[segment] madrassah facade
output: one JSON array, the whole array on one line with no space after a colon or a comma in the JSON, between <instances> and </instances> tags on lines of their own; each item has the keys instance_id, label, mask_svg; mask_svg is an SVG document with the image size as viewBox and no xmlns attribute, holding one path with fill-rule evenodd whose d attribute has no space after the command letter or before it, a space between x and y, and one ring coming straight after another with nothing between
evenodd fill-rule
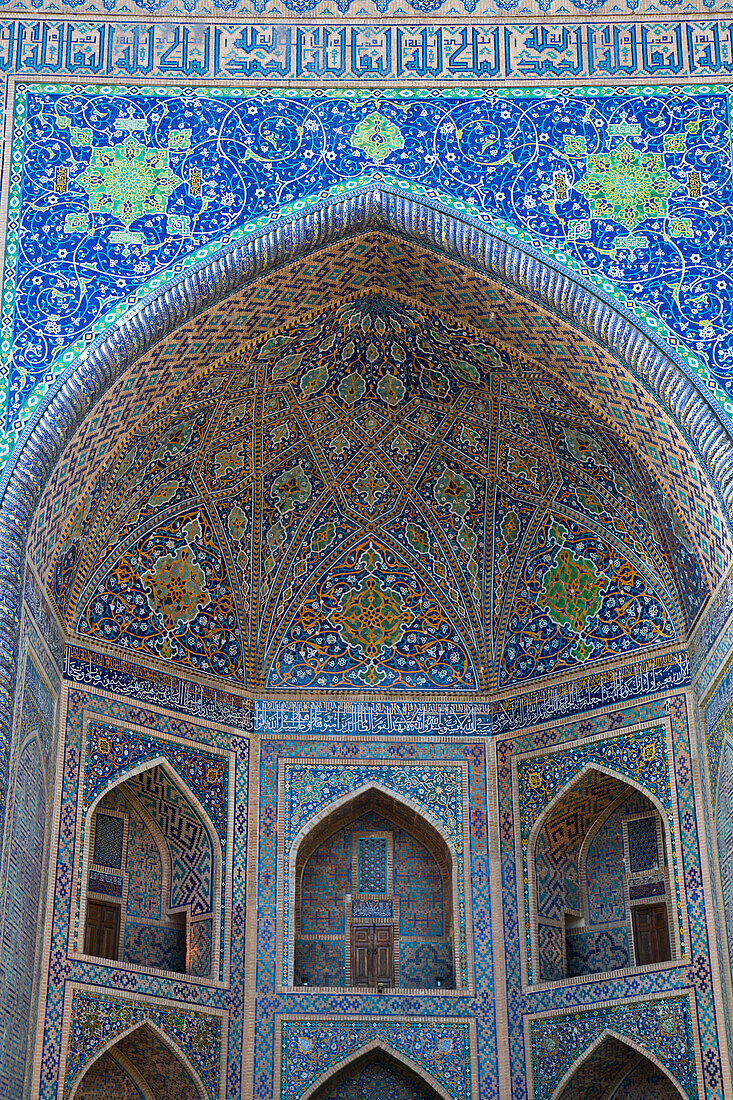
<instances>
[{"instance_id":1,"label":"madrassah facade","mask_svg":"<svg viewBox=\"0 0 733 1100\"><path fill-rule=\"evenodd\" d=\"M733 1100L733 171L731 145L732 7L716 0L245 0L7 0L0 11L0 67L4 100L0 322L0 1098L17 1100Z\"/></svg>"}]
</instances>

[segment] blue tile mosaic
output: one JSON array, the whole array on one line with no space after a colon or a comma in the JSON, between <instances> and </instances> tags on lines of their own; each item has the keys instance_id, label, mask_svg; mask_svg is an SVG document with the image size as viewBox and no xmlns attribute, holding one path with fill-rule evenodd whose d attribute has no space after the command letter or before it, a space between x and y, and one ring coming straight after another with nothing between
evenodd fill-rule
<instances>
[{"instance_id":1,"label":"blue tile mosaic","mask_svg":"<svg viewBox=\"0 0 733 1100\"><path fill-rule=\"evenodd\" d=\"M722 90L691 87L672 95L660 88L621 94L583 89L566 96L495 90L470 94L336 91L324 97L301 91L240 92L229 88L184 96L174 90L19 89L15 108L16 160L23 165L10 202L19 207L23 249L9 236L4 305L15 332L14 367L10 377L6 432L14 433L73 354L65 350L83 334L108 327L112 305L143 293L193 253L202 258L240 234L254 231L274 208L284 215L321 198L331 188L347 190L369 179L391 180L425 195L445 196L496 225L510 226L601 280L609 280L670 331L678 345L692 345L694 368L727 386L731 326L727 317L726 276L717 261L726 232L725 193L730 173L726 97ZM680 293L684 279L716 280L719 285L707 298ZM128 168L141 181L123 202L115 198L115 179ZM49 240L65 242L54 251L54 274L46 276ZM637 180L632 200L623 199L625 178ZM43 233L37 210L48 210ZM370 140L381 126L388 137Z\"/></svg>"}]
</instances>

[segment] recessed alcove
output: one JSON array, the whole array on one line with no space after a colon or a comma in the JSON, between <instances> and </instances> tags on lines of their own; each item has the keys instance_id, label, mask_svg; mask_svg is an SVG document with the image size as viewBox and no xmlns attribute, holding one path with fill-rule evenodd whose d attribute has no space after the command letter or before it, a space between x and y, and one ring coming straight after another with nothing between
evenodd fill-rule
<instances>
[{"instance_id":1,"label":"recessed alcove","mask_svg":"<svg viewBox=\"0 0 733 1100\"><path fill-rule=\"evenodd\" d=\"M568 980L671 961L677 952L672 914L675 901L671 886L668 827L655 802L637 787L599 769L589 768L551 802L533 829L530 851L533 970L539 982Z\"/></svg>"},{"instance_id":2,"label":"recessed alcove","mask_svg":"<svg viewBox=\"0 0 733 1100\"><path fill-rule=\"evenodd\" d=\"M684 1094L674 1082L668 1072L657 1062L646 1056L641 1050L614 1034L606 1034L580 1059L554 1092L552 1100L587 1100L591 1097L598 1100L682 1100Z\"/></svg>"},{"instance_id":3,"label":"recessed alcove","mask_svg":"<svg viewBox=\"0 0 733 1100\"><path fill-rule=\"evenodd\" d=\"M221 857L220 844L212 824L185 783L160 762L115 784L100 798L89 816L90 846L86 861L83 953L127 966L138 966L210 978L218 952L214 915L214 898L220 878Z\"/></svg>"},{"instance_id":4,"label":"recessed alcove","mask_svg":"<svg viewBox=\"0 0 733 1100\"><path fill-rule=\"evenodd\" d=\"M453 859L449 846L427 817L382 790L370 787L328 814L301 840L295 859L293 985L303 987L343 987L379 990L394 988L451 989L455 984L453 904Z\"/></svg>"},{"instance_id":5,"label":"recessed alcove","mask_svg":"<svg viewBox=\"0 0 733 1100\"><path fill-rule=\"evenodd\" d=\"M170 1041L166 1039L158 1029L148 1024L144 1024L121 1036L119 1040L106 1046L85 1070L71 1094L73 1100L148 1100L210 1100L197 1073Z\"/></svg>"}]
</instances>

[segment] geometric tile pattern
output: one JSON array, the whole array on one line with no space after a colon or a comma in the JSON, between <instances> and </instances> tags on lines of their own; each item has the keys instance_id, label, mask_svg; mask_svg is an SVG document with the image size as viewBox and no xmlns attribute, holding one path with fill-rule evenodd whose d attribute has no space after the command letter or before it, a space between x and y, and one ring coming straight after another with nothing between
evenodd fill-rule
<instances>
[{"instance_id":1,"label":"geometric tile pattern","mask_svg":"<svg viewBox=\"0 0 733 1100\"><path fill-rule=\"evenodd\" d=\"M585 765L597 763L631 778L657 797L666 812L674 868L678 867L678 846L675 838L674 819L669 800L669 782L666 739L662 727L650 727L631 736L622 734L576 747L521 761L517 768L524 863L529 858L528 839L530 830L557 791ZM573 860L590 824L624 791L624 785L613 777L591 771L561 799L537 838L535 858L540 921L561 919L565 906L577 908L578 878L577 865ZM527 938L527 972L530 982L532 978L529 878L525 869L525 926ZM622 947L612 934L611 941L603 945L597 939L591 952L610 953L619 961ZM678 890L676 906L682 941L682 917L681 898ZM613 910L608 914L612 924L618 915ZM559 960L555 957L549 965L556 969ZM651 804L645 799L643 809L651 809ZM586 943L580 953L586 954L590 946ZM625 908L618 916L625 919ZM552 848L546 847L550 837Z\"/></svg>"},{"instance_id":2,"label":"geometric tile pattern","mask_svg":"<svg viewBox=\"0 0 733 1100\"><path fill-rule=\"evenodd\" d=\"M469 1024L456 1021L447 1022L407 1020L382 1022L350 1020L326 1022L313 1022L303 1018L282 1022L283 1076L281 1096L287 1100L298 1100L309 1084L321 1077L330 1067L373 1042L380 1043L389 1051L404 1055L441 1085L454 1100L468 1100L471 1094Z\"/></svg>"},{"instance_id":3,"label":"geometric tile pattern","mask_svg":"<svg viewBox=\"0 0 733 1100\"><path fill-rule=\"evenodd\" d=\"M357 1094L365 1100L376 1100L380 1097L384 1100L426 1100L435 1094L430 1091L424 1091L423 1088L399 1075L389 1065L377 1061L357 1069L345 1077L340 1084L334 1087L328 1087L323 1096L323 1100L345 1100Z\"/></svg>"},{"instance_id":4,"label":"geometric tile pattern","mask_svg":"<svg viewBox=\"0 0 733 1100\"><path fill-rule=\"evenodd\" d=\"M526 1073L524 1023L527 1013L553 1014L572 1006L576 1012L600 1002L613 1004L647 995L665 998L694 985L697 1015L696 1029L702 1051L705 1095L721 1098L721 1071L708 951L707 932L699 850L698 813L694 795L685 696L672 694L668 712L663 701L637 704L609 712L598 712L594 717L570 720L564 725L556 721L496 742L498 776L502 874L502 916L504 932L513 1100L526 1098ZM550 746L587 751L614 741L625 726L641 726L643 739L650 724L668 715L671 726L672 757L669 763L674 772L679 833L672 835L678 851L678 874L684 877L691 943L684 943L682 964L663 971L614 976L610 980L599 974L594 982L518 994L522 981L524 947L520 944L522 883L517 881L516 835L521 823L515 822L513 808L512 757L546 752ZM642 779L643 786L654 789L654 761L649 761L652 769L651 783ZM551 788L541 795L541 804L553 796ZM668 801L671 792L667 789L660 801ZM611 764L613 771L620 771L617 761ZM605 735L599 742L591 740L598 735ZM561 776L554 786L563 785Z\"/></svg>"},{"instance_id":5,"label":"geometric tile pattern","mask_svg":"<svg viewBox=\"0 0 733 1100\"><path fill-rule=\"evenodd\" d=\"M723 910L727 933L729 950L733 955L733 745L727 740L724 745L719 784L716 794L716 805L715 818L718 846L719 864L722 883L723 901Z\"/></svg>"},{"instance_id":6,"label":"geometric tile pattern","mask_svg":"<svg viewBox=\"0 0 733 1100\"><path fill-rule=\"evenodd\" d=\"M45 488L28 541L32 559L41 573L47 575L51 556L99 461L106 462L136 424L183 383L221 358L241 350L244 335L269 332L303 317L303 305L322 309L367 286L382 296L400 293L423 308L426 302L455 322L488 335L493 344L509 348L516 357L543 372L549 371L580 398L580 412L621 432L667 492L699 551L706 583L713 588L730 558L730 544L721 507L709 488L707 475L672 418L662 417L659 404L637 382L633 374L596 343L584 341L571 326L489 280L454 262L439 263L427 250L373 231L357 241L327 248L311 261L295 263L228 299L226 313L214 308L186 324L145 356L106 392L64 451L64 460L55 467ZM686 470L700 490L694 499L680 485L680 470ZM245 334L242 328L244 316L249 324Z\"/></svg>"},{"instance_id":7,"label":"geometric tile pattern","mask_svg":"<svg viewBox=\"0 0 733 1100\"><path fill-rule=\"evenodd\" d=\"M29 1046L29 1017L34 995L33 983L37 924L45 909L42 891L42 873L46 820L46 795L39 742L35 739L28 742L22 750L15 775L15 793L8 823L10 844L5 915L2 933L3 968L4 1052L0 1065L0 1093L8 1097L22 1095L25 1061ZM29 701L24 699L24 713Z\"/></svg>"},{"instance_id":8,"label":"geometric tile pattern","mask_svg":"<svg viewBox=\"0 0 733 1100\"><path fill-rule=\"evenodd\" d=\"M606 930L571 934L566 937L567 961L567 976L577 976L598 973L603 974L632 965L628 931L625 926Z\"/></svg>"},{"instance_id":9,"label":"geometric tile pattern","mask_svg":"<svg viewBox=\"0 0 733 1100\"><path fill-rule=\"evenodd\" d=\"M78 634L241 683L248 667L250 686L307 689L473 690L497 682L503 686L673 640L707 591L704 574L667 499L614 436L591 422L574 396L541 374L506 372L507 361L486 338L391 296L360 295L264 340L184 390L157 421L136 430L83 500L56 553L52 581L55 601ZM261 445L251 448L253 415Z\"/></svg>"},{"instance_id":10,"label":"geometric tile pattern","mask_svg":"<svg viewBox=\"0 0 733 1100\"><path fill-rule=\"evenodd\" d=\"M50 876L54 898L53 922L47 959L48 972L40 1097L52 1100L56 1093L64 1005L72 1004L70 983L83 983L85 996L92 996L88 986L132 986L133 992L121 996L132 1003L129 1011L156 1020L155 1013L169 1013L159 1026L180 1046L206 1083L213 1074L226 1074L227 1093L238 1096L240 1088L244 990L244 926L246 901L248 770L249 739L238 728L220 729L213 723L197 722L182 716L161 713L131 700L121 702L71 685L66 722L60 821L55 822L59 840L52 856ZM221 929L218 942L223 943L224 928L231 926L226 989L189 982L182 973L169 977L139 971L133 976L111 968L102 961L82 963L68 938L81 897L81 883L72 885L75 860L79 852L75 827L79 794L79 762L84 760L87 741L85 715L102 728L150 731L134 735L159 741L159 755L169 758L172 772L178 772L173 758L182 741L199 755L211 755L223 764L226 752L233 755L226 767L233 771L233 803L222 816L226 839L221 898L214 915ZM196 1029L187 1032L185 1021L191 1010L208 1018L216 1017L216 1030L220 1029L222 1015L226 1017L229 1057L221 1064L216 1041L204 1043L204 1069L185 1045L196 1038ZM114 1004L104 1012L106 1035L124 1030L127 1007ZM86 1040L70 1047L70 1057L85 1059ZM224 982L224 954L222 950L218 976ZM218 1099L218 1084L210 1090ZM182 781L191 782L181 768ZM108 996L114 1003L116 992Z\"/></svg>"},{"instance_id":11,"label":"geometric tile pattern","mask_svg":"<svg viewBox=\"0 0 733 1100\"><path fill-rule=\"evenodd\" d=\"M639 1043L654 1054L680 1084L691 1100L697 1099L699 1086L695 1069L692 1020L689 996L616 1004L602 1014L597 1012L575 1013L570 1016L560 1015L532 1021L530 1025L535 1094L536 1100L549 1100L558 1084L581 1051L608 1028Z\"/></svg>"},{"instance_id":12,"label":"geometric tile pattern","mask_svg":"<svg viewBox=\"0 0 733 1100\"><path fill-rule=\"evenodd\" d=\"M485 745L472 739L456 742L408 738L403 745L378 733L368 738L344 732L347 705L312 702L301 711L311 735L301 726L296 707L288 703L282 714L283 734L269 733L269 727L277 728L271 704L255 702L255 723L261 734L259 851L257 996L255 1024L254 1098L265 1100L273 1095L273 1026L278 1016L296 1013L301 1020L304 1013L331 1018L348 1016L372 1020L381 1002L371 994L357 990L303 994L279 992L276 984L275 961L280 910L287 916L289 906L278 901L278 838L273 824L281 811L279 775L291 760L300 760L303 773L307 769L318 779L317 763L337 781L338 769L332 766L335 757L374 775L383 787L391 773L391 784L407 785L407 777L400 780L400 772L410 772L410 762L417 773L433 770L445 772L459 764L467 768L468 816L462 811L468 833L471 868L471 902L474 956L470 968L479 989L493 984L488 884L485 767ZM451 996L450 1006L433 981L426 987L436 993L411 997L409 989L388 998L385 1009L391 1017L409 1013L411 1026L416 1014L443 1026L447 1015L477 1020L482 1095L496 1096L496 1043L493 1000L460 991L461 980L455 980L459 994ZM427 805L434 815L440 810L440 795L430 804L427 790L421 801L421 817ZM458 927L463 923L465 911L459 890ZM454 976L446 970L437 975L449 983ZM389 722L389 710L380 705L380 715ZM446 809L453 806L453 793L448 793ZM417 708L428 716L431 706ZM286 838L292 828L284 821Z\"/></svg>"},{"instance_id":13,"label":"geometric tile pattern","mask_svg":"<svg viewBox=\"0 0 733 1100\"><path fill-rule=\"evenodd\" d=\"M163 741L150 735L92 721L88 729L87 756L84 789L85 807L89 807L104 789L110 787L117 775L147 761L164 757L184 782L191 787L217 828L220 836L224 840L227 815L227 764L221 757L186 746Z\"/></svg>"},{"instance_id":14,"label":"geometric tile pattern","mask_svg":"<svg viewBox=\"0 0 733 1100\"><path fill-rule=\"evenodd\" d=\"M328 764L324 762L313 765L298 762L283 764L284 815L283 832L283 860L289 863L293 839L330 805L375 783L382 790L395 793L411 807L420 806L423 829L438 825L443 837L447 836L452 842L451 858L454 865L459 899L464 892L463 783L461 765L400 763L378 764ZM411 878L422 877L425 896L421 905L416 883L405 882L404 855L400 853L402 829L395 834L394 890L399 906L401 934L427 936L442 934L442 896L437 865L422 845L417 846L430 861L427 869L416 859ZM468 983L465 908L460 904L457 935L460 964L459 988L465 988ZM286 973L290 934L290 888L287 879L283 883L283 966ZM337 911L336 900L328 897L329 907L339 919L328 926L331 934L343 929L343 901ZM303 893L308 888L311 893L315 869L309 873L309 866L318 858L315 852L303 876ZM431 912L427 905L435 891L434 877L438 878L438 894L433 903L439 912ZM329 880L330 893L342 878L337 868ZM313 902L309 893L305 915L310 919ZM334 848L344 848L343 839L334 838ZM321 931L304 924L300 931ZM343 885L338 891L343 898ZM446 844L436 838L442 848Z\"/></svg>"},{"instance_id":15,"label":"geometric tile pattern","mask_svg":"<svg viewBox=\"0 0 733 1100\"><path fill-rule=\"evenodd\" d=\"M602 1096L607 1090L614 1100L679 1100L679 1093L660 1069L628 1045L615 1037L609 1036L601 1042L578 1068L559 1096L559 1100L585 1100L592 1096Z\"/></svg>"},{"instance_id":16,"label":"geometric tile pattern","mask_svg":"<svg viewBox=\"0 0 733 1100\"><path fill-rule=\"evenodd\" d=\"M67 1060L65 1096L98 1050L117 1034L127 1031L130 1027L151 1021L185 1053L195 1068L211 1100L218 1098L219 1070L219 1054L222 1038L220 1017L199 1012L188 1012L185 1016L174 1008L160 1007L119 996L76 990L73 995L69 1049ZM164 1095L165 1067L168 1061L175 1058L173 1051L163 1043L152 1028L144 1027L138 1043L123 1044L124 1051L139 1071L143 1064L145 1077L149 1077L156 1097ZM189 1078L192 1098L198 1094L193 1081ZM176 1060L180 1073L188 1076L181 1063ZM169 1076L175 1082L175 1073Z\"/></svg>"}]
</instances>

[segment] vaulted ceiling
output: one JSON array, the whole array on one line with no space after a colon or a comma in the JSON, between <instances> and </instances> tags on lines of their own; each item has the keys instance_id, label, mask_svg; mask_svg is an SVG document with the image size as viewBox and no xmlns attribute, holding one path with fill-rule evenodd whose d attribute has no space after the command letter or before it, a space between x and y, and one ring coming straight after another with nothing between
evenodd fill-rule
<instances>
[{"instance_id":1,"label":"vaulted ceiling","mask_svg":"<svg viewBox=\"0 0 733 1100\"><path fill-rule=\"evenodd\" d=\"M515 685L680 640L710 588L704 569L669 497L620 437L597 421L586 401L480 328L387 290L361 291L254 341L191 382L147 422L138 423L90 486L50 564L51 592L72 634L151 659L162 659L254 689L313 691L473 692Z\"/></svg>"}]
</instances>

